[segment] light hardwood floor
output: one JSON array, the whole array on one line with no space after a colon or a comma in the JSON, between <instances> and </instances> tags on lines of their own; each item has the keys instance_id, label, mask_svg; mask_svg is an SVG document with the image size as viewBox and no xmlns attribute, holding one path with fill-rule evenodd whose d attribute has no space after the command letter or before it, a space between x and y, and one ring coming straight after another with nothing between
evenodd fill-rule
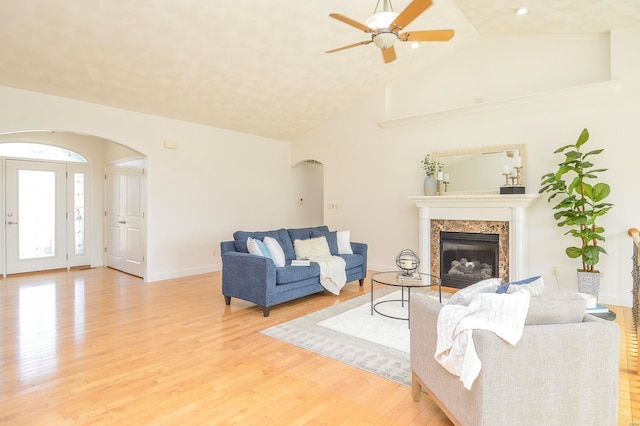
<instances>
[{"instance_id":1,"label":"light hardwood floor","mask_svg":"<svg viewBox=\"0 0 640 426\"><path fill-rule=\"evenodd\" d=\"M447 425L451 424L427 395L417 403L412 401L410 388L263 335L260 330L369 292L369 278L361 288L357 283L349 283L338 297L323 293L274 307L269 318L263 318L261 308L236 299L227 307L221 294L221 274L217 273L147 284L137 278L104 268L16 276L3 280L0 292L0 368L0 424L21 425L98 424L279 424ZM639 380L635 373L637 350L630 309L614 307L622 329L620 365L620 425L638 424L640 419Z\"/></svg>"}]
</instances>

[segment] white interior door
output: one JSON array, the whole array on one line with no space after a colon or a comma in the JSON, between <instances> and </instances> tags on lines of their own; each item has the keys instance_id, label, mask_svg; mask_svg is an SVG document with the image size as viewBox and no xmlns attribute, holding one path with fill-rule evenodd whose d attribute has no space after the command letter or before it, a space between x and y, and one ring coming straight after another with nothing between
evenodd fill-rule
<instances>
[{"instance_id":1,"label":"white interior door","mask_svg":"<svg viewBox=\"0 0 640 426\"><path fill-rule=\"evenodd\" d=\"M108 166L106 175L107 187L106 213L107 227L106 237L107 241L106 250L106 266L134 275L144 277L144 214L143 203L144 179L144 159L139 159Z\"/></svg>"},{"instance_id":2,"label":"white interior door","mask_svg":"<svg viewBox=\"0 0 640 426\"><path fill-rule=\"evenodd\" d=\"M7 274L62 268L67 267L66 226L66 164L29 161L7 160L5 174L6 196L5 224L7 248Z\"/></svg>"}]
</instances>

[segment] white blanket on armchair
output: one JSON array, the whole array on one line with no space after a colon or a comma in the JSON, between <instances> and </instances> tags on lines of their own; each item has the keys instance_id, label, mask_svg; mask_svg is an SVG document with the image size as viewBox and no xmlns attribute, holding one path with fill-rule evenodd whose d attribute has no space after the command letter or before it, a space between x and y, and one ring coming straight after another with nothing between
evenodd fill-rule
<instances>
[{"instance_id":1,"label":"white blanket on armchair","mask_svg":"<svg viewBox=\"0 0 640 426\"><path fill-rule=\"evenodd\" d=\"M310 258L309 260L318 264L320 268L320 281L323 287L332 293L338 295L341 289L346 283L346 263L344 259L338 256L319 256Z\"/></svg>"},{"instance_id":2,"label":"white blanket on armchair","mask_svg":"<svg viewBox=\"0 0 640 426\"><path fill-rule=\"evenodd\" d=\"M530 292L519 292L511 294L482 293L475 297L468 306L460 305L446 305L441 308L437 323L437 343L435 358L442 366L454 375L459 376L465 388L470 390L481 369L481 364L474 347L472 333L474 329L479 329L491 331L514 346L521 338L530 300Z\"/></svg>"}]
</instances>

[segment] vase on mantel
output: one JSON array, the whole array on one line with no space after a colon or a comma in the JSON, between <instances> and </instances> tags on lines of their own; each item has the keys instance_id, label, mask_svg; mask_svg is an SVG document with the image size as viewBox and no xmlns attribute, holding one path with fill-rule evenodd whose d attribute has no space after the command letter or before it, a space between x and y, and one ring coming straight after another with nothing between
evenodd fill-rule
<instances>
[{"instance_id":1,"label":"vase on mantel","mask_svg":"<svg viewBox=\"0 0 640 426\"><path fill-rule=\"evenodd\" d=\"M434 175L430 175L425 178L424 185L424 195L427 196L435 196L437 193L437 183L436 176Z\"/></svg>"}]
</instances>

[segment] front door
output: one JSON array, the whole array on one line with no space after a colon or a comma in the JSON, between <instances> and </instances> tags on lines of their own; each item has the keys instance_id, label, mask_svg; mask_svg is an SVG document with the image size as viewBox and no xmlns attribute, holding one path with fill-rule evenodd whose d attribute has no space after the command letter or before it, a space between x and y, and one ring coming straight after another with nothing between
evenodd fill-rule
<instances>
[{"instance_id":1,"label":"front door","mask_svg":"<svg viewBox=\"0 0 640 426\"><path fill-rule=\"evenodd\" d=\"M7 274L62 268L67 267L66 210L66 164L30 161L6 160L6 203L5 220L7 248Z\"/></svg>"},{"instance_id":2,"label":"front door","mask_svg":"<svg viewBox=\"0 0 640 426\"><path fill-rule=\"evenodd\" d=\"M107 266L140 277L144 277L144 215L143 202L144 180L144 159L139 159L108 166L106 175L107 185L106 191L107 195L106 208L107 232L106 262Z\"/></svg>"}]
</instances>

